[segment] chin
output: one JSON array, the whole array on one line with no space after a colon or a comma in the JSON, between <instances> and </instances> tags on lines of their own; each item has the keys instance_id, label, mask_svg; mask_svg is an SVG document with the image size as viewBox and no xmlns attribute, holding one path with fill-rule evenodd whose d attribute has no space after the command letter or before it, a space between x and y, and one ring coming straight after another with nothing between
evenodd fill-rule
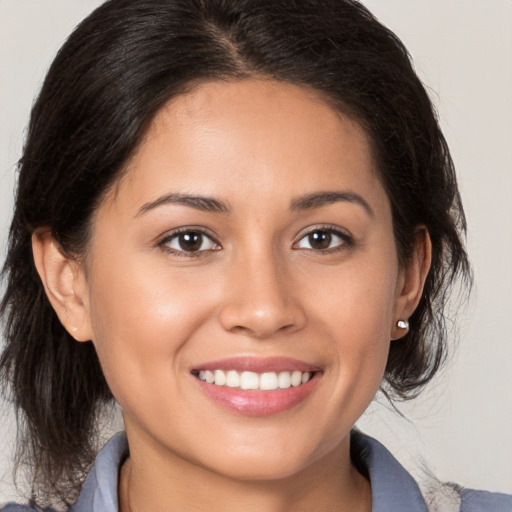
<instances>
[{"instance_id":1,"label":"chin","mask_svg":"<svg viewBox=\"0 0 512 512\"><path fill-rule=\"evenodd\" d=\"M244 481L274 481L283 480L293 476L302 471L306 465L303 460L298 461L292 460L288 457L284 455L283 457L274 457L270 458L266 457L255 457L251 459L247 458L235 460L226 459L221 466L214 471L230 479Z\"/></svg>"},{"instance_id":2,"label":"chin","mask_svg":"<svg viewBox=\"0 0 512 512\"><path fill-rule=\"evenodd\" d=\"M319 460L334 452L333 447L314 443L311 435L303 438L292 436L289 427L283 440L283 436L277 436L272 439L270 435L260 437L252 443L245 442L231 443L229 447L219 450L222 455L213 454L215 461L210 467L217 473L233 479L247 481L262 481L283 480L298 474Z\"/></svg>"}]
</instances>

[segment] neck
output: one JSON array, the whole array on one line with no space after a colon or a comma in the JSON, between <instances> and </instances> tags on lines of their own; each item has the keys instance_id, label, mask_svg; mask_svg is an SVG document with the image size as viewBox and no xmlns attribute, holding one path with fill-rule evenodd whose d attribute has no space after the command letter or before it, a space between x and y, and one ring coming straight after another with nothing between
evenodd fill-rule
<instances>
[{"instance_id":1,"label":"neck","mask_svg":"<svg viewBox=\"0 0 512 512\"><path fill-rule=\"evenodd\" d=\"M369 483L351 464L349 450L349 437L326 455L289 477L270 480L240 480L225 476L185 460L174 454L162 454L162 449L154 451L144 449L136 442L129 441L131 454L121 469L119 484L120 512L162 511L169 512L181 511L198 512L217 510L228 512L248 511L285 512L292 510L299 512L371 512L371 495Z\"/></svg>"}]
</instances>

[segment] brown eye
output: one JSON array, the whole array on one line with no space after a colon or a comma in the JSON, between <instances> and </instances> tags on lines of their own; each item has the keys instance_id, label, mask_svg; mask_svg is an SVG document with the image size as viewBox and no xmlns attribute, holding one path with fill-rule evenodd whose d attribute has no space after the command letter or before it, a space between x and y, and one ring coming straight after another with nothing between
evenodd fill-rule
<instances>
[{"instance_id":1,"label":"brown eye","mask_svg":"<svg viewBox=\"0 0 512 512\"><path fill-rule=\"evenodd\" d=\"M308 241L311 248L320 250L324 249L328 249L331 245L332 237L331 233L324 231L316 231L309 234L308 237Z\"/></svg>"},{"instance_id":2,"label":"brown eye","mask_svg":"<svg viewBox=\"0 0 512 512\"><path fill-rule=\"evenodd\" d=\"M199 231L189 230L191 231L183 231L168 237L161 243L176 253L195 253L205 251L217 250L219 247L209 236Z\"/></svg>"},{"instance_id":3,"label":"brown eye","mask_svg":"<svg viewBox=\"0 0 512 512\"><path fill-rule=\"evenodd\" d=\"M350 237L338 231L329 229L316 229L304 235L299 241L296 246L298 248L311 250L322 251L340 248L346 245L351 245L351 241Z\"/></svg>"},{"instance_id":4,"label":"brown eye","mask_svg":"<svg viewBox=\"0 0 512 512\"><path fill-rule=\"evenodd\" d=\"M188 233L183 233L178 236L178 244L181 250L190 252L197 251L201 248L203 241L203 236L201 233L193 232Z\"/></svg>"}]
</instances>

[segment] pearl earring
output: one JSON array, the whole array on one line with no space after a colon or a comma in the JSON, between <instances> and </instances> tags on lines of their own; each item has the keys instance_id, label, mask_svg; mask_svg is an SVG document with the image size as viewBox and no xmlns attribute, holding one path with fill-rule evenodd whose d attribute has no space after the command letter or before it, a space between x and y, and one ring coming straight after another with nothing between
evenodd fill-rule
<instances>
[{"instance_id":1,"label":"pearl earring","mask_svg":"<svg viewBox=\"0 0 512 512\"><path fill-rule=\"evenodd\" d=\"M409 329L409 322L405 320L398 320L397 323L397 327L401 329Z\"/></svg>"}]
</instances>

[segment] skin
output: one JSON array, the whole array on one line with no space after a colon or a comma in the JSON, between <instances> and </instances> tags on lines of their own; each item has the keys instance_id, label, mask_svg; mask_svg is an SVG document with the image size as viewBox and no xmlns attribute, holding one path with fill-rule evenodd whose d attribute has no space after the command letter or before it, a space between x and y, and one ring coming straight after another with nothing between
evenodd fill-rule
<instances>
[{"instance_id":1,"label":"skin","mask_svg":"<svg viewBox=\"0 0 512 512\"><path fill-rule=\"evenodd\" d=\"M123 411L131 454L122 468L119 487L121 511L154 510L370 511L371 505L370 485L350 464L349 431L376 394L384 372L390 341L406 333L395 326L398 319L407 319L417 306L429 263L428 235L419 227L417 246L407 267L399 267L389 200L380 182L367 135L357 123L328 107L314 92L293 85L267 81L208 82L171 101L158 114L123 175L96 211L87 256L79 262L62 254L48 232L40 231L33 238L36 265L60 320L78 341L93 340L108 382ZM310 395L297 406L275 415L250 417L222 407L202 392L190 370L202 363L236 356L291 357L320 367L320 378ZM158 200L169 193L213 197L230 211L203 211L189 205ZM201 250L190 254L181 250L172 230L189 226L207 231ZM301 197L326 192L353 194L340 200L293 208ZM330 249L312 248L308 233L333 230Z\"/></svg>"}]
</instances>

